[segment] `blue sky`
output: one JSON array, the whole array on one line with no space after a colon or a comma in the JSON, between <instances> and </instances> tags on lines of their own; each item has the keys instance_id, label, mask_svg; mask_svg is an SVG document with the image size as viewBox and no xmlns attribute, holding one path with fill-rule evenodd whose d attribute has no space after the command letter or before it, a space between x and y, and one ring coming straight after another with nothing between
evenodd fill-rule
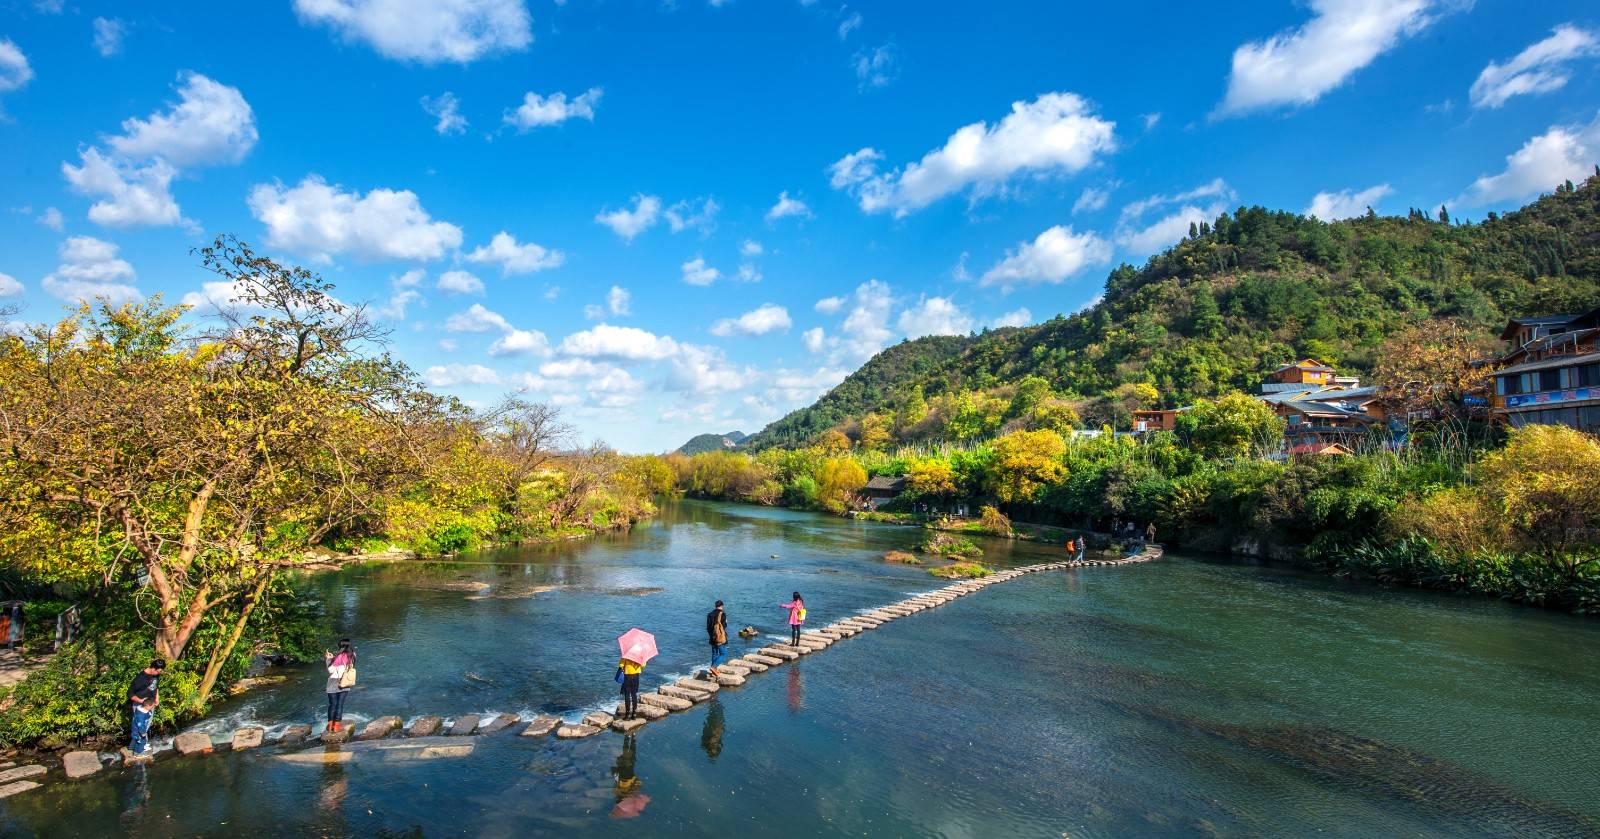
<instances>
[{"instance_id":1,"label":"blue sky","mask_svg":"<svg viewBox=\"0 0 1600 839\"><path fill-rule=\"evenodd\" d=\"M18 322L49 321L80 296L188 300L200 315L229 300L188 252L222 231L325 273L343 300L367 303L393 327L393 348L439 390L485 406L510 390L557 403L584 435L630 451L667 450L699 431L753 430L824 392L878 349L907 337L1045 320L1092 302L1112 265L1142 260L1221 208L1253 203L1332 217L1445 205L1458 217L1516 206L1600 161L1600 18L1590 3L1433 0L1316 0L1312 2L947 4L756 0L436 0L271 0L255 3L87 4L61 0L0 0L0 301L23 305Z\"/></svg>"}]
</instances>

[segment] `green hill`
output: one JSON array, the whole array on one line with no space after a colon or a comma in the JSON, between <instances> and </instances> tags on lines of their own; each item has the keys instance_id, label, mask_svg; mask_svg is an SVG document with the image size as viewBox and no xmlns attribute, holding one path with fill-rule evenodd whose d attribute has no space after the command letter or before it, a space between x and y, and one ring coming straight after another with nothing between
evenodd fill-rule
<instances>
[{"instance_id":1,"label":"green hill","mask_svg":"<svg viewBox=\"0 0 1600 839\"><path fill-rule=\"evenodd\" d=\"M710 433L697 435L678 448L675 453L693 456L704 452L715 451L733 448L748 437L740 431L732 431L725 434L714 434Z\"/></svg>"},{"instance_id":2,"label":"green hill","mask_svg":"<svg viewBox=\"0 0 1600 839\"><path fill-rule=\"evenodd\" d=\"M1096 404L1125 384L1144 383L1156 388L1158 405L1177 406L1232 390L1252 390L1266 372L1296 358L1314 355L1348 374L1366 375L1389 337L1426 319L1455 318L1490 342L1507 316L1584 310L1600 304L1600 175L1575 188L1569 183L1516 212L1465 225L1412 210L1405 218L1372 215L1330 223L1292 213L1251 207L1224 214L1138 268L1125 264L1109 272L1102 301L1082 312L1029 327L988 331L978 336L926 338L887 348L811 406L794 411L745 441L749 448L801 445L834 427L848 428L869 414L891 419L895 436L909 440L940 433L941 425L904 420L908 403L951 411L964 394L1005 392L1024 376L1041 376L1055 394L1076 404L1086 420L1095 421Z\"/></svg>"}]
</instances>

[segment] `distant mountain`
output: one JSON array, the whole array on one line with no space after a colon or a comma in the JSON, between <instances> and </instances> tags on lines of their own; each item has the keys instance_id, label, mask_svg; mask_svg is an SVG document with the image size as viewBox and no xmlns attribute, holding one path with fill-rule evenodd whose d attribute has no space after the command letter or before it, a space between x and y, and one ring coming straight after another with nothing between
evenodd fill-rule
<instances>
[{"instance_id":1,"label":"distant mountain","mask_svg":"<svg viewBox=\"0 0 1600 839\"><path fill-rule=\"evenodd\" d=\"M694 437L678 448L675 452L686 455L692 455L712 451L730 449L747 439L747 435L738 431L733 431L723 434L701 434Z\"/></svg>"},{"instance_id":2,"label":"distant mountain","mask_svg":"<svg viewBox=\"0 0 1600 839\"><path fill-rule=\"evenodd\" d=\"M944 419L957 413L979 414L1004 400L1024 376L1041 376L1058 397L1076 403L1087 425L1110 420L1103 413L1120 387L1142 383L1155 389L1160 407L1176 407L1233 390L1253 390L1266 373L1295 358L1317 357L1347 374L1368 376L1389 338L1423 320L1454 318L1491 343L1509 316L1585 311L1600 304L1600 176L1578 185L1566 183L1522 209L1469 224L1414 209L1405 216L1364 215L1331 223L1290 212L1248 206L1192 226L1188 236L1139 267L1123 264L1109 273L1101 300L1080 312L1028 327L989 330L977 335L918 339L887 348L813 404L781 417L745 442L745 449L806 445L831 428L851 429L872 414L902 443L954 436Z\"/></svg>"}]
</instances>

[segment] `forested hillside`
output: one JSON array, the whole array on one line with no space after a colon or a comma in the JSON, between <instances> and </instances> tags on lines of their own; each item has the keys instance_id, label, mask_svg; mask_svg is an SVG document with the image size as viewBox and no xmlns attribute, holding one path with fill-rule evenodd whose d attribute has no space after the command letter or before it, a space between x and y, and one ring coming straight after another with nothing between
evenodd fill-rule
<instances>
[{"instance_id":1,"label":"forested hillside","mask_svg":"<svg viewBox=\"0 0 1600 839\"><path fill-rule=\"evenodd\" d=\"M775 422L745 442L751 449L805 444L834 427L858 437L863 422L902 441L956 439L996 432L1008 421L1039 427L1018 414L1013 385L1029 376L1041 377L1052 396L1073 407L1071 421L1105 422L1127 408L1186 405L1196 399L1254 387L1265 373L1290 360L1314 355L1348 374L1370 374L1386 340L1423 320L1454 318L1488 346L1508 316L1581 310L1600 305L1600 178L1600 174L1581 185L1566 184L1519 211L1466 224L1412 210L1406 217L1361 217L1330 223L1288 212L1245 207L1192 229L1191 235L1138 268L1124 264L1109 273L1102 301L1080 313L1024 328L993 330L976 336L926 338L887 348L818 401ZM1059 424L1069 412L1056 410L1043 425Z\"/></svg>"}]
</instances>

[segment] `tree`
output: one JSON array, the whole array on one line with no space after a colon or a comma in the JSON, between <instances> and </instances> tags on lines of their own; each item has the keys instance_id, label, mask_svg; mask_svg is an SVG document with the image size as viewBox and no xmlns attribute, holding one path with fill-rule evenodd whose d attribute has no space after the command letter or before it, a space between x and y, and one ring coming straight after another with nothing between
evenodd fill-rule
<instances>
[{"instance_id":1,"label":"tree","mask_svg":"<svg viewBox=\"0 0 1600 839\"><path fill-rule=\"evenodd\" d=\"M1541 555L1563 561L1569 574L1575 573L1578 564L1595 561L1592 552L1585 560L1579 557L1579 548L1600 543L1600 461L1600 439L1568 427L1556 425L1529 425L1511 430L1506 446L1485 456L1476 469L1485 491L1522 543Z\"/></svg>"},{"instance_id":2,"label":"tree","mask_svg":"<svg viewBox=\"0 0 1600 839\"><path fill-rule=\"evenodd\" d=\"M1018 382L1015 392L1006 413L1007 418L1027 417L1041 404L1053 395L1048 381L1038 375L1028 375Z\"/></svg>"},{"instance_id":3,"label":"tree","mask_svg":"<svg viewBox=\"0 0 1600 839\"><path fill-rule=\"evenodd\" d=\"M1203 400L1177 415L1177 428L1180 436L1207 458L1216 459L1243 457L1276 449L1281 442L1285 424L1266 403L1246 394L1234 392L1212 400Z\"/></svg>"},{"instance_id":4,"label":"tree","mask_svg":"<svg viewBox=\"0 0 1600 839\"><path fill-rule=\"evenodd\" d=\"M857 442L861 449L868 451L877 451L883 449L891 438L888 419L880 414L872 413L863 417L860 423Z\"/></svg>"},{"instance_id":5,"label":"tree","mask_svg":"<svg viewBox=\"0 0 1600 839\"><path fill-rule=\"evenodd\" d=\"M1487 347L1457 320L1425 321L1392 337L1383 345L1373 372L1373 379L1380 389L1377 402L1390 413L1407 418L1438 419L1463 418L1468 414L1467 397L1487 398L1492 367L1478 362L1487 355Z\"/></svg>"},{"instance_id":6,"label":"tree","mask_svg":"<svg viewBox=\"0 0 1600 839\"><path fill-rule=\"evenodd\" d=\"M1197 336L1209 338L1215 337L1223 330L1224 323L1214 295L1209 284L1202 284L1197 286L1194 292L1191 310L1191 331Z\"/></svg>"},{"instance_id":7,"label":"tree","mask_svg":"<svg viewBox=\"0 0 1600 839\"><path fill-rule=\"evenodd\" d=\"M820 465L815 479L818 489L818 500L829 512L842 513L852 507L856 493L867 483L867 476L864 469L852 459L844 457L835 457L824 460Z\"/></svg>"},{"instance_id":8,"label":"tree","mask_svg":"<svg viewBox=\"0 0 1600 839\"><path fill-rule=\"evenodd\" d=\"M849 450L851 444L848 436L838 429L830 429L822 434L818 441L818 447L827 454L840 454Z\"/></svg>"},{"instance_id":9,"label":"tree","mask_svg":"<svg viewBox=\"0 0 1600 839\"><path fill-rule=\"evenodd\" d=\"M993 459L989 467L988 488L1002 502L1031 502L1041 486L1058 482L1066 475L1066 468L1061 459L1067 448L1061 436L1049 430L1015 432L996 439L993 446Z\"/></svg>"},{"instance_id":10,"label":"tree","mask_svg":"<svg viewBox=\"0 0 1600 839\"><path fill-rule=\"evenodd\" d=\"M910 491L920 496L944 497L954 495L957 490L954 471L947 461L934 457L916 459L909 464L907 470L907 486Z\"/></svg>"},{"instance_id":11,"label":"tree","mask_svg":"<svg viewBox=\"0 0 1600 839\"><path fill-rule=\"evenodd\" d=\"M1051 399L1036 405L1026 419L1026 430L1048 430L1053 431L1065 437L1081 424L1080 416L1069 401L1058 399Z\"/></svg>"},{"instance_id":12,"label":"tree","mask_svg":"<svg viewBox=\"0 0 1600 839\"><path fill-rule=\"evenodd\" d=\"M900 405L895 417L895 430L902 435L909 429L922 422L928 411L928 406L921 385L915 385L910 391Z\"/></svg>"}]
</instances>

